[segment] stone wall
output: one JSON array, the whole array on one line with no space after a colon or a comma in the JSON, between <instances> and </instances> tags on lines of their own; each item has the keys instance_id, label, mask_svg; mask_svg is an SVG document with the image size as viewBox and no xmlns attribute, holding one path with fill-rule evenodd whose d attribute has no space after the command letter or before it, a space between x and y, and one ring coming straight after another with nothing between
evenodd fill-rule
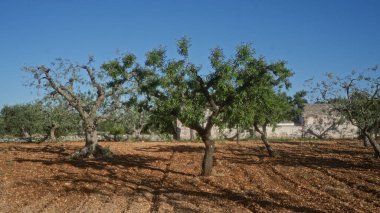
<instances>
[{"instance_id":1,"label":"stone wall","mask_svg":"<svg viewBox=\"0 0 380 213\"><path fill-rule=\"evenodd\" d=\"M322 108L318 104L318 107L314 107L312 112L311 108L305 113L305 117L303 117L304 123L301 125L297 125L292 122L281 123L277 125L274 129L270 126L267 127L268 138L314 138L316 137L308 133L306 129L311 128L314 130L319 130L323 131L331 125L332 121L336 121L336 119L330 115L326 115L326 113L318 108ZM345 139L343 138L352 139L358 137L358 129L350 123L346 121L347 122L340 123L334 130L328 131L325 138L338 139ZM237 133L236 129L226 129L222 131L216 126L211 130L211 137L214 139L224 139L233 137ZM183 125L180 121L177 121L177 131L179 140L191 140L191 130L187 127ZM240 133L240 138L243 139L252 138L252 135L247 131L243 131L245 132ZM254 137L259 137L258 133L254 133ZM316 112L316 108L321 111ZM193 136L194 139L197 136Z\"/></svg>"},{"instance_id":2,"label":"stone wall","mask_svg":"<svg viewBox=\"0 0 380 213\"><path fill-rule=\"evenodd\" d=\"M171 140L174 138L170 135L150 134L141 134L139 138L135 138L137 137L133 135L123 135L117 136L117 140L120 141L138 140L145 141L166 141ZM8 136L3 136L5 137L0 137L0 142L10 142L21 143L36 142L40 142L44 140L46 138L43 136L34 136L31 138L16 137ZM62 142L80 141L84 141L85 140L84 136L73 135L69 135L67 136L63 136L59 137L57 141ZM113 135L105 134L99 134L98 136L98 140L101 141L110 141L114 140L114 136Z\"/></svg>"}]
</instances>

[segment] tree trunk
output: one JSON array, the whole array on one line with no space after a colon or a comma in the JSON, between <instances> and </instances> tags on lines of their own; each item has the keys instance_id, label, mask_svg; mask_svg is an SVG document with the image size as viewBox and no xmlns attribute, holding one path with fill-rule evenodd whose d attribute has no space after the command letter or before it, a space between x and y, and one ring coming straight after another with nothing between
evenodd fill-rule
<instances>
[{"instance_id":1,"label":"tree trunk","mask_svg":"<svg viewBox=\"0 0 380 213\"><path fill-rule=\"evenodd\" d=\"M85 147L87 147L92 154L96 149L97 144L98 140L97 136L97 132L95 128L90 128L92 129L87 129L85 133L85 141L86 139Z\"/></svg>"},{"instance_id":2,"label":"tree trunk","mask_svg":"<svg viewBox=\"0 0 380 213\"><path fill-rule=\"evenodd\" d=\"M367 132L363 133L365 134L365 138L367 138L370 144L373 148L374 152L374 157L376 158L380 158L380 146L376 141L374 137L372 137L372 134Z\"/></svg>"},{"instance_id":3,"label":"tree trunk","mask_svg":"<svg viewBox=\"0 0 380 213\"><path fill-rule=\"evenodd\" d=\"M262 142L263 142L270 157L275 157L275 153L274 151L268 142L267 137L267 133L266 126L268 125L264 124L262 127L262 130L259 129L257 125L254 125L255 130L260 134Z\"/></svg>"},{"instance_id":4,"label":"tree trunk","mask_svg":"<svg viewBox=\"0 0 380 213\"><path fill-rule=\"evenodd\" d=\"M24 127L21 128L22 136L25 138L30 138L31 137L29 133L28 134L28 130L27 132Z\"/></svg>"},{"instance_id":5,"label":"tree trunk","mask_svg":"<svg viewBox=\"0 0 380 213\"><path fill-rule=\"evenodd\" d=\"M21 128L22 132L23 138L27 138L28 142L32 142L32 138L28 131L26 131L24 127Z\"/></svg>"},{"instance_id":6,"label":"tree trunk","mask_svg":"<svg viewBox=\"0 0 380 213\"><path fill-rule=\"evenodd\" d=\"M205 145L205 151L203 160L202 165L202 171L201 175L204 176L210 176L212 172L213 164L213 158L215 150L215 142L208 137L209 136L203 136L202 139Z\"/></svg>"},{"instance_id":7,"label":"tree trunk","mask_svg":"<svg viewBox=\"0 0 380 213\"><path fill-rule=\"evenodd\" d=\"M59 128L57 126L53 124L50 129L49 136L50 134L49 138L50 136L50 141L55 142L57 141L55 133L57 128Z\"/></svg>"},{"instance_id":8,"label":"tree trunk","mask_svg":"<svg viewBox=\"0 0 380 213\"><path fill-rule=\"evenodd\" d=\"M237 145L240 145L240 129L238 124L237 127Z\"/></svg>"},{"instance_id":9,"label":"tree trunk","mask_svg":"<svg viewBox=\"0 0 380 213\"><path fill-rule=\"evenodd\" d=\"M180 141L181 139L181 128L180 127L176 127L175 138L175 140Z\"/></svg>"},{"instance_id":10,"label":"tree trunk","mask_svg":"<svg viewBox=\"0 0 380 213\"><path fill-rule=\"evenodd\" d=\"M27 131L23 131L22 133L24 138L30 138L31 137L29 133Z\"/></svg>"},{"instance_id":11,"label":"tree trunk","mask_svg":"<svg viewBox=\"0 0 380 213\"><path fill-rule=\"evenodd\" d=\"M318 134L316 133L311 129L310 128L305 132L308 133L311 135L316 137L316 138L321 140L325 138L325 135L323 134Z\"/></svg>"},{"instance_id":12,"label":"tree trunk","mask_svg":"<svg viewBox=\"0 0 380 213\"><path fill-rule=\"evenodd\" d=\"M111 157L109 156L113 154L110 151L105 149L99 145L98 144L97 131L95 125L89 125L85 127L85 146L81 150L77 152L72 155L73 158L84 158L93 157L97 158L104 157Z\"/></svg>"},{"instance_id":13,"label":"tree trunk","mask_svg":"<svg viewBox=\"0 0 380 213\"><path fill-rule=\"evenodd\" d=\"M268 142L267 137L267 135L266 130L265 133L264 131L262 135L261 133L261 139L263 142L267 150L270 157L274 157L275 155L275 154L272 148Z\"/></svg>"},{"instance_id":14,"label":"tree trunk","mask_svg":"<svg viewBox=\"0 0 380 213\"><path fill-rule=\"evenodd\" d=\"M370 146L370 144L369 139L365 136L364 135L363 142L364 147L366 147Z\"/></svg>"}]
</instances>

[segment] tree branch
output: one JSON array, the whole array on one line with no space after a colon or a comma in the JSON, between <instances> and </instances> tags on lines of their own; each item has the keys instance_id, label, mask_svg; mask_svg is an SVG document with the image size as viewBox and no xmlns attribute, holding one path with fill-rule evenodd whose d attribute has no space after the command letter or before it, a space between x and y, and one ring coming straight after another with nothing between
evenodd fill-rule
<instances>
[{"instance_id":1,"label":"tree branch","mask_svg":"<svg viewBox=\"0 0 380 213\"><path fill-rule=\"evenodd\" d=\"M70 91L69 88L66 87L54 81L52 77L49 72L50 72L50 69L48 69L42 66L38 67L38 69L42 71L44 73L45 77L54 90L63 96L69 103L71 105L78 110L79 114L84 117L88 116L87 115L83 109L82 103L79 98Z\"/></svg>"},{"instance_id":2,"label":"tree branch","mask_svg":"<svg viewBox=\"0 0 380 213\"><path fill-rule=\"evenodd\" d=\"M201 78L198 74L196 79L199 84L200 84L201 90L201 91L205 96L211 107L213 112L217 112L219 111L219 107L216 104L213 98L209 92L208 89L208 87L206 87L205 83L202 78Z\"/></svg>"}]
</instances>

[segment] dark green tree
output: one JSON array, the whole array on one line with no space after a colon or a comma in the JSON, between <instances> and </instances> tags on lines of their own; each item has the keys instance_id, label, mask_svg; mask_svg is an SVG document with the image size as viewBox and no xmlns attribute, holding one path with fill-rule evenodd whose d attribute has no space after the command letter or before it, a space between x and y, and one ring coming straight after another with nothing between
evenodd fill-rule
<instances>
[{"instance_id":1,"label":"dark green tree","mask_svg":"<svg viewBox=\"0 0 380 213\"><path fill-rule=\"evenodd\" d=\"M2 136L6 134L5 129L5 124L4 119L0 113L0 136Z\"/></svg>"},{"instance_id":2,"label":"dark green tree","mask_svg":"<svg viewBox=\"0 0 380 213\"><path fill-rule=\"evenodd\" d=\"M278 87L289 85L288 78L292 74L289 70L285 68L285 63L281 62L270 64L265 62L264 58L260 57L258 58L254 57L254 51L250 45L246 44L237 47L235 56L227 59L223 54L222 49L218 48L213 49L209 58L212 71L204 75L201 74L201 67L190 62L188 53L190 45L189 39L183 38L177 42L179 59L166 59L166 50L162 48L154 49L147 53L146 68L140 75L145 83L147 89L147 94L153 101L156 108L160 109L161 115L165 115L171 118L177 118L185 125L196 131L205 145L205 152L202 164L202 175L207 176L211 174L213 165L213 158L215 150L215 144L211 137L211 130L215 125L220 126L224 126L232 119L228 114L233 113L234 118L240 118L239 116L245 114L246 108L240 106L247 101L254 102L253 100L260 102L260 93L265 94L267 88L267 84L275 85Z\"/></svg>"},{"instance_id":3,"label":"dark green tree","mask_svg":"<svg viewBox=\"0 0 380 213\"><path fill-rule=\"evenodd\" d=\"M258 133L268 152L269 156L275 156L276 154L268 141L268 127L270 126L274 130L277 124L283 121L288 121L293 119L295 115L295 105L291 101L292 99L282 92L276 92L274 84L268 83L265 87L257 88L249 93L249 97L244 98L245 101L241 101L236 107L242 108L245 110L235 110L228 114L229 118L228 119L230 127L238 125L243 129L248 129L253 128Z\"/></svg>"},{"instance_id":4,"label":"dark green tree","mask_svg":"<svg viewBox=\"0 0 380 213\"><path fill-rule=\"evenodd\" d=\"M38 102L34 102L36 103L20 104L9 106L4 106L1 111L1 116L3 120L4 124L4 132L11 135L20 136L31 139L32 134L39 134L44 133L44 124L45 126L44 120L43 105Z\"/></svg>"},{"instance_id":5,"label":"dark green tree","mask_svg":"<svg viewBox=\"0 0 380 213\"><path fill-rule=\"evenodd\" d=\"M294 97L289 97L289 102L291 105L292 106L291 115L293 121L298 124L302 124L303 122L303 114L305 106L308 103L306 99L307 93L305 90L302 90L297 92L292 96Z\"/></svg>"}]
</instances>

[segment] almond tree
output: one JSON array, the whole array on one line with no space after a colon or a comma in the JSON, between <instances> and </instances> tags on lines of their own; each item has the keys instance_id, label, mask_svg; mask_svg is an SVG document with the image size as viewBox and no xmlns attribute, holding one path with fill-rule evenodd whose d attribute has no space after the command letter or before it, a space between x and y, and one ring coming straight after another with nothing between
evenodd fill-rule
<instances>
[{"instance_id":1,"label":"almond tree","mask_svg":"<svg viewBox=\"0 0 380 213\"><path fill-rule=\"evenodd\" d=\"M138 67L135 63L135 55L127 54L122 58L116 59L102 65L99 69L95 69L93 65L94 60L91 56L89 60L86 64L76 64L66 60L59 59L50 66L43 65L35 67L26 67L25 70L33 75L34 79L31 85L44 90L49 94L59 95L72 107L77 111L82 121L83 128L85 133L85 146L79 151L73 154L74 157L87 157L91 156L100 157L104 154L104 150L98 143L97 126L99 119L116 106L121 95L124 93L125 85L129 86L135 69Z\"/></svg>"},{"instance_id":2,"label":"almond tree","mask_svg":"<svg viewBox=\"0 0 380 213\"><path fill-rule=\"evenodd\" d=\"M145 86L147 96L153 101L154 107L159 108L162 115L166 115L171 118L174 117L178 119L186 126L196 131L202 140L205 146L205 151L202 163L202 175L207 176L211 175L213 164L213 158L215 150L215 143L211 136L211 130L216 125L221 127L227 123L228 113L235 111L239 112L247 109L239 107L239 104L249 100L255 99L255 93L250 93L261 89L261 82L270 82L274 83L278 81L282 83L286 82L290 72L284 66L283 62L271 64L266 63L264 58L254 58L254 51L250 45L246 44L237 47L235 56L227 59L223 54L222 49L218 48L213 49L209 58L212 70L208 73L201 74L201 67L190 62L188 52L190 45L189 39L183 38L177 42L180 59L166 59L166 50L162 48L154 49L147 53L146 68L141 76L142 83L150 86Z\"/></svg>"},{"instance_id":3,"label":"almond tree","mask_svg":"<svg viewBox=\"0 0 380 213\"><path fill-rule=\"evenodd\" d=\"M288 97L285 92L278 92L277 87L277 82L268 83L268 81L265 87L252 88L253 90L249 93L249 97L244 98L245 101L238 101L236 107L242 108L245 110L233 110L229 113L225 114L228 116L227 121L230 126L234 126L238 125L244 129L251 129L253 126L253 130L260 135L260 138L264 145L270 157L276 156L276 153L273 149L268 140L268 126L272 129L276 128L276 125L282 121L291 120L296 116L294 111L295 104L292 97ZM271 71L266 71L269 76ZM282 71L288 72L288 70L284 70ZM295 95L298 96L300 92Z\"/></svg>"},{"instance_id":4,"label":"almond tree","mask_svg":"<svg viewBox=\"0 0 380 213\"><path fill-rule=\"evenodd\" d=\"M375 158L380 158L380 146L376 140L375 134L378 130L380 121L380 77L376 76L377 72L377 67L370 69L374 73L369 73L365 72L361 73L352 72L351 74L345 77L337 77L329 74L327 79L317 83L313 89L316 93L318 101L323 101L331 104L332 110L350 122L359 129L364 138L364 143L369 142L373 149Z\"/></svg>"}]
</instances>

